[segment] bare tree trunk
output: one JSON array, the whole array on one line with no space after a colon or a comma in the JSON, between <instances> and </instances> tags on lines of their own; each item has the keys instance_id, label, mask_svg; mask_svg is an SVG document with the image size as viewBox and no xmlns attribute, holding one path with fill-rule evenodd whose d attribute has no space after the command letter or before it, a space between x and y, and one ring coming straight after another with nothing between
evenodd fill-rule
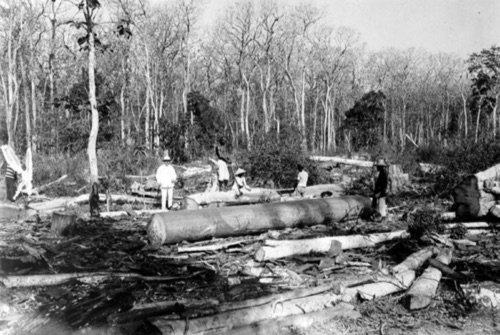
<instances>
[{"instance_id":1,"label":"bare tree trunk","mask_svg":"<svg viewBox=\"0 0 500 335\"><path fill-rule=\"evenodd\" d=\"M496 139L497 135L497 114L498 106L500 103L500 93L499 91L496 95L495 105L492 112L493 130L493 139Z\"/></svg>"},{"instance_id":2,"label":"bare tree trunk","mask_svg":"<svg viewBox=\"0 0 500 335\"><path fill-rule=\"evenodd\" d=\"M480 121L480 117L482 109L483 96L479 100L479 104L478 109L476 121L475 136L475 143L477 143L478 139L479 125Z\"/></svg>"},{"instance_id":3,"label":"bare tree trunk","mask_svg":"<svg viewBox=\"0 0 500 335\"><path fill-rule=\"evenodd\" d=\"M307 149L307 135L305 119L305 70L303 67L302 72L302 76L301 99L300 120L300 126L302 134L302 147L304 150Z\"/></svg>"},{"instance_id":4,"label":"bare tree trunk","mask_svg":"<svg viewBox=\"0 0 500 335\"><path fill-rule=\"evenodd\" d=\"M88 42L89 46L88 63L88 75L89 95L89 99L92 117L91 128L88 145L87 152L89 160L90 170L90 181L93 183L98 181L98 169L97 162L96 147L99 125L99 117L97 107L95 77L95 42L94 38L92 17L88 6L88 2L85 2L85 7L87 24L89 35Z\"/></svg>"},{"instance_id":5,"label":"bare tree trunk","mask_svg":"<svg viewBox=\"0 0 500 335\"><path fill-rule=\"evenodd\" d=\"M144 125L145 129L145 144L148 149L150 148L150 120L151 112L150 108L151 92L151 80L150 76L149 51L147 46L145 47L146 57L146 86L147 84L146 91L146 105L145 103L146 108L145 123Z\"/></svg>"},{"instance_id":6,"label":"bare tree trunk","mask_svg":"<svg viewBox=\"0 0 500 335\"><path fill-rule=\"evenodd\" d=\"M464 135L466 139L468 135L468 124L467 105L467 99L464 93L461 93L462 100L463 106L464 125Z\"/></svg>"},{"instance_id":7,"label":"bare tree trunk","mask_svg":"<svg viewBox=\"0 0 500 335\"><path fill-rule=\"evenodd\" d=\"M30 120L29 101L29 91L30 89L29 84L27 78L26 70L24 61L20 58L22 75L23 85L24 107L25 113L26 147L31 150L31 124Z\"/></svg>"}]
</instances>

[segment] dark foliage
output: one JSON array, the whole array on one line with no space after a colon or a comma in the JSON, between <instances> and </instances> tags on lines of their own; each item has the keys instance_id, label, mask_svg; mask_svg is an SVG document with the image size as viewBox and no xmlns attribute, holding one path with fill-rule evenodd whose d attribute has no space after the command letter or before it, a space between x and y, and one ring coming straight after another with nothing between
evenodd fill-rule
<instances>
[{"instance_id":1,"label":"dark foliage","mask_svg":"<svg viewBox=\"0 0 500 335\"><path fill-rule=\"evenodd\" d=\"M353 149L357 151L362 148L373 147L381 140L384 114L384 105L385 95L380 91L370 91L362 96L360 100L356 101L354 106L345 113L346 118L344 122L344 130L349 132L351 135Z\"/></svg>"},{"instance_id":2,"label":"dark foliage","mask_svg":"<svg viewBox=\"0 0 500 335\"><path fill-rule=\"evenodd\" d=\"M261 136L256 136L254 144L251 150L243 154L239 161L253 178L252 183L271 181L278 187L294 187L298 173L297 166L302 165L309 174L309 179L308 184L311 185L328 181L314 162L309 160L307 152L304 152L302 146L302 138L298 136L299 132L293 128L285 128L281 133L279 139L275 133L271 133Z\"/></svg>"}]
</instances>

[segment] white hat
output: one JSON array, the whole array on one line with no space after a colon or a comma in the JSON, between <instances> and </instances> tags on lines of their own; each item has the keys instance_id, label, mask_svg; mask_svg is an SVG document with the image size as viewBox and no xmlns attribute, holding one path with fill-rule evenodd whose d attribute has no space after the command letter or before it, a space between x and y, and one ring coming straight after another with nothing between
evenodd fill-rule
<instances>
[{"instance_id":1,"label":"white hat","mask_svg":"<svg viewBox=\"0 0 500 335\"><path fill-rule=\"evenodd\" d=\"M246 173L246 171L244 169L240 168L239 167L235 173L235 175L240 175Z\"/></svg>"},{"instance_id":2,"label":"white hat","mask_svg":"<svg viewBox=\"0 0 500 335\"><path fill-rule=\"evenodd\" d=\"M378 159L378 160L375 165L378 166L387 166L387 165L384 159L382 158Z\"/></svg>"},{"instance_id":3,"label":"white hat","mask_svg":"<svg viewBox=\"0 0 500 335\"><path fill-rule=\"evenodd\" d=\"M163 161L170 161L171 159L169 155L168 151L167 151L164 156L163 159Z\"/></svg>"}]
</instances>

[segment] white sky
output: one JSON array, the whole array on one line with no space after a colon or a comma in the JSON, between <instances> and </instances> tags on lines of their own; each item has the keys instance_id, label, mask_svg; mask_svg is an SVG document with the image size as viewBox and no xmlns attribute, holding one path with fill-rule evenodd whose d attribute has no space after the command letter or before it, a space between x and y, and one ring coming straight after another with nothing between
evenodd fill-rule
<instances>
[{"instance_id":1,"label":"white sky","mask_svg":"<svg viewBox=\"0 0 500 335\"><path fill-rule=\"evenodd\" d=\"M335 26L346 26L352 28L361 34L361 41L366 42L369 50L377 50L387 47L393 47L403 49L412 47L421 48L434 52L443 52L454 53L464 57L473 52L488 48L494 44L500 45L500 0L304 0L288 0L287 3L311 2L322 10L326 20ZM206 2L206 9L203 13L202 22L209 22L223 12L224 8L236 0L200 0Z\"/></svg>"}]
</instances>

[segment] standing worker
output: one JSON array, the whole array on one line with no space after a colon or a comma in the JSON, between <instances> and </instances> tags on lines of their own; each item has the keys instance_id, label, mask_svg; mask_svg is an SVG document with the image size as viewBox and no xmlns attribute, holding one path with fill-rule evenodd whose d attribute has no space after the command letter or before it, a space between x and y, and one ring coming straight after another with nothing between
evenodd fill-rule
<instances>
[{"instance_id":1,"label":"standing worker","mask_svg":"<svg viewBox=\"0 0 500 335\"><path fill-rule=\"evenodd\" d=\"M226 191L228 186L229 178L229 173L228 166L229 160L220 153L219 147L216 147L216 154L218 159L216 163L218 168L217 172L218 176L218 181L219 191Z\"/></svg>"},{"instance_id":2,"label":"standing worker","mask_svg":"<svg viewBox=\"0 0 500 335\"><path fill-rule=\"evenodd\" d=\"M383 158L381 158L375 164L378 174L375 181L374 189L374 193L372 201L372 206L375 211L379 214L383 221L387 216L387 208L386 199L390 185L391 181L389 176L387 164Z\"/></svg>"},{"instance_id":3,"label":"standing worker","mask_svg":"<svg viewBox=\"0 0 500 335\"><path fill-rule=\"evenodd\" d=\"M16 194L17 189L18 175L14 169L7 163L7 167L5 177L6 188L7 198L9 201L14 202L15 200L14 198Z\"/></svg>"},{"instance_id":4,"label":"standing worker","mask_svg":"<svg viewBox=\"0 0 500 335\"><path fill-rule=\"evenodd\" d=\"M235 197L237 198L244 194L244 191L251 191L251 188L247 185L245 176L244 176L246 172L244 169L239 168L235 173L235 179L233 187L233 190L236 192Z\"/></svg>"},{"instance_id":5,"label":"standing worker","mask_svg":"<svg viewBox=\"0 0 500 335\"><path fill-rule=\"evenodd\" d=\"M305 170L304 168L301 164L297 164L297 168L299 172L297 177L297 181L294 193L294 195L304 197L308 179L308 174Z\"/></svg>"},{"instance_id":6,"label":"standing worker","mask_svg":"<svg viewBox=\"0 0 500 335\"><path fill-rule=\"evenodd\" d=\"M156 179L161 189L161 205L162 210L170 210L173 204L173 190L177 177L175 170L170 163L171 159L167 151L163 159L163 163L157 170L156 175Z\"/></svg>"}]
</instances>

